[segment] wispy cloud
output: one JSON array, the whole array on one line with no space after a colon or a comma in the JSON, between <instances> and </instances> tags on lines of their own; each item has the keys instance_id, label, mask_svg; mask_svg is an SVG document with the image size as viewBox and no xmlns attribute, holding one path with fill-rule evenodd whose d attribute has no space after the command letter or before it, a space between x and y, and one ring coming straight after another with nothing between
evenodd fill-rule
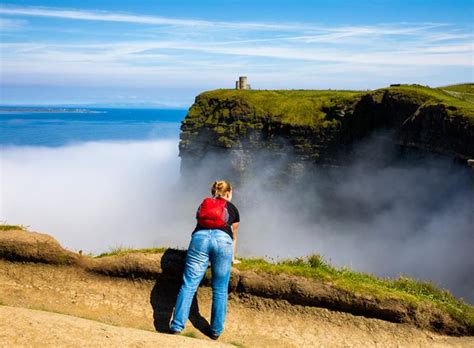
<instances>
[{"instance_id":1,"label":"wispy cloud","mask_svg":"<svg viewBox=\"0 0 474 348\"><path fill-rule=\"evenodd\" d=\"M264 23L240 22L211 21L192 19L180 19L157 16L150 16L120 13L116 13L105 11L95 11L73 10L58 9L37 7L0 7L0 14L9 15L16 15L60 18L77 20L100 21L131 23L149 25L160 25L198 27L221 27L230 29L234 28L241 29L257 29L276 30L301 29L302 27L298 25L287 25Z\"/></svg>"},{"instance_id":2,"label":"wispy cloud","mask_svg":"<svg viewBox=\"0 0 474 348\"><path fill-rule=\"evenodd\" d=\"M262 30L279 31L309 31L315 33L332 33L342 36L377 35L408 35L425 30L447 26L447 23L406 23L384 24L376 26L353 26L331 27L319 25L312 23L289 23L249 22L227 21L215 21L195 19L185 19L160 16L139 15L135 14L104 11L76 10L42 7L22 7L0 6L0 14L7 15L13 15L56 18L91 21L98 21L130 23L159 26L173 26L209 28Z\"/></svg>"},{"instance_id":3,"label":"wispy cloud","mask_svg":"<svg viewBox=\"0 0 474 348\"><path fill-rule=\"evenodd\" d=\"M16 30L20 29L26 25L28 21L23 20L13 19L4 18L0 18L0 30L3 31Z\"/></svg>"},{"instance_id":4,"label":"wispy cloud","mask_svg":"<svg viewBox=\"0 0 474 348\"><path fill-rule=\"evenodd\" d=\"M357 87L356 80L373 81L370 86L383 84L395 80L434 83L440 73L445 81L451 78L446 71L453 71L467 81L472 75L474 40L472 29L448 23L382 23L375 25L342 25L324 26L317 23L283 23L218 21L198 19L186 19L125 13L59 8L0 6L1 24L12 27L22 25L22 30L31 33L30 39L12 34L0 44L2 55L2 84L26 84L30 81L55 85L93 85L97 86L134 85L205 88L223 85L223 81L231 81L237 74L246 73L262 88L281 86L292 88L314 86L314 80L326 88L328 82L340 87ZM103 21L120 24L107 26L107 33L98 32L95 23ZM54 30L56 19L61 19L61 32L72 28L76 31L62 35ZM33 17L49 18L46 25L44 21L24 20ZM129 26L120 23L140 24Z\"/></svg>"},{"instance_id":5,"label":"wispy cloud","mask_svg":"<svg viewBox=\"0 0 474 348\"><path fill-rule=\"evenodd\" d=\"M165 58L170 55L176 55L178 50L186 54L193 52L231 56L261 57L290 60L356 63L369 63L385 65L471 65L471 54L474 49L474 44L424 46L415 47L408 45L405 49L391 50L387 51L382 48L374 51L357 53L340 47L325 47L306 45L301 46L289 45L269 45L265 44L255 45L244 42L238 44L224 45L225 42L205 42L171 41L130 41L126 42L83 45L54 44L50 45L24 44L2 44L3 50L9 50L17 59L19 54L26 53L28 57L36 60L77 61L126 61L130 63L137 62L147 57ZM169 50L175 50L168 54Z\"/></svg>"}]
</instances>

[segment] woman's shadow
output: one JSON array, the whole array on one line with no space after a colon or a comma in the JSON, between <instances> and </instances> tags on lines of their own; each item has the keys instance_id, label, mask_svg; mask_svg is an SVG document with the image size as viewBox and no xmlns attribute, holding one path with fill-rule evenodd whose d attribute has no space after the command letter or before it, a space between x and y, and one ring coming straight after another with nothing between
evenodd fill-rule
<instances>
[{"instance_id":1,"label":"woman's shadow","mask_svg":"<svg viewBox=\"0 0 474 348\"><path fill-rule=\"evenodd\" d=\"M162 273L157 277L156 282L151 292L150 298L150 302L153 309L154 327L159 332L170 332L169 326L177 296L182 282L182 275L186 251L182 250L167 249L161 259L161 265ZM200 314L196 294L191 305L189 319L193 326L207 336L210 331L210 326L208 321Z\"/></svg>"}]
</instances>

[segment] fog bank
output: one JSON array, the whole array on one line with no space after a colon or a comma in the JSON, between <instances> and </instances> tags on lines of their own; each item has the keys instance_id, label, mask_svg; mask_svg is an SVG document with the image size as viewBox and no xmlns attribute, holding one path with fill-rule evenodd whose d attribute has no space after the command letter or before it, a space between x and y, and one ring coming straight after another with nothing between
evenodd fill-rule
<instances>
[{"instance_id":1,"label":"fog bank","mask_svg":"<svg viewBox=\"0 0 474 348\"><path fill-rule=\"evenodd\" d=\"M1 151L2 180L1 209L1 219L9 223L29 225L31 230L41 231L53 235L67 248L95 253L106 251L112 247L148 247L152 245L185 247L193 220L174 221L171 225L167 218L168 200L179 177L179 159L175 140L159 141L107 142L89 142L55 148L45 147L4 147Z\"/></svg>"},{"instance_id":2,"label":"fog bank","mask_svg":"<svg viewBox=\"0 0 474 348\"><path fill-rule=\"evenodd\" d=\"M372 141L361 145L361 154L349 167L315 171L308 180L282 187L270 185L274 171L267 169L282 163L259 162L260 168L235 189L234 201L240 210L242 219L237 253L242 256L292 257L318 253L337 266L348 266L356 270L392 277L404 274L422 279L430 279L473 302L474 281L471 274L474 262L470 254L473 246L473 210L472 179L468 172L444 159L434 158L395 160L388 149ZM196 169L196 179L185 184L180 180L177 139L154 141L114 142L89 142L55 148L39 147L2 147L1 152L1 194L0 219L9 223L29 225L30 229L51 234L67 248L97 253L119 246L139 248L157 246L186 247L195 222L195 211L213 179L226 178L225 172L218 178L210 174L205 167ZM368 156L366 149L377 149Z\"/></svg>"}]
</instances>

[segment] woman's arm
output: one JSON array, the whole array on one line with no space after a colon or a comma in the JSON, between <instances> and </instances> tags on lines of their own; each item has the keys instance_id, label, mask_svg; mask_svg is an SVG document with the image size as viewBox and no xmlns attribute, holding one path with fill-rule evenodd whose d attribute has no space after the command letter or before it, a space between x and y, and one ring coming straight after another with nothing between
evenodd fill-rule
<instances>
[{"instance_id":1,"label":"woman's arm","mask_svg":"<svg viewBox=\"0 0 474 348\"><path fill-rule=\"evenodd\" d=\"M235 264L239 263L241 262L237 260L235 256L236 256L236 251L237 237L237 233L239 226L239 222L237 222L232 224L233 238L233 254L232 263Z\"/></svg>"}]
</instances>

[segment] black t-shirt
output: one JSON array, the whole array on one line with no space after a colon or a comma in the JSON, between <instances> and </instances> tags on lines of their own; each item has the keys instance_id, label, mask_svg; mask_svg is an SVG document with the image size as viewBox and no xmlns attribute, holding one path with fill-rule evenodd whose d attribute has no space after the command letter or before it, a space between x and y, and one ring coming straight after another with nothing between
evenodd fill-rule
<instances>
[{"instance_id":1,"label":"black t-shirt","mask_svg":"<svg viewBox=\"0 0 474 348\"><path fill-rule=\"evenodd\" d=\"M228 201L227 202L227 208L229 216L226 226L222 228L217 228L225 232L233 239L232 224L235 223L240 222L240 219L239 212L236 206L232 203ZM196 227L193 232L193 233L200 230L208 228L201 227L198 222L196 226ZM197 217L197 212L196 214L196 219Z\"/></svg>"}]
</instances>

